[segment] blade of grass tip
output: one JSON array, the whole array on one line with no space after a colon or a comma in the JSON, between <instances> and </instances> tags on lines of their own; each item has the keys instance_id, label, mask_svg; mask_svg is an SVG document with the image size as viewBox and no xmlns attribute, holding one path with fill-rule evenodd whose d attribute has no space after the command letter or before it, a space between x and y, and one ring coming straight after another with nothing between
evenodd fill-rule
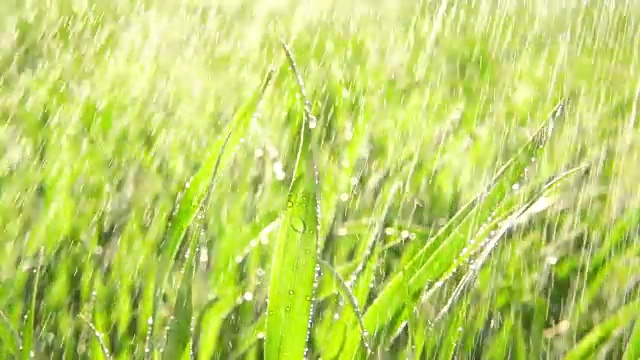
<instances>
[{"instance_id":1,"label":"blade of grass tip","mask_svg":"<svg viewBox=\"0 0 640 360\"><path fill-rule=\"evenodd\" d=\"M186 185L184 193L180 201L176 203L171 220L168 224L165 237L160 246L161 250L160 255L161 259L156 281L152 319L154 319L156 314L163 288L188 227L190 226L196 215L201 209L207 196L211 191L215 183L214 181L221 163L223 153L227 147L233 148L237 145L259 109L261 102L275 71L270 70L262 84L234 116L228 125L229 129L226 137L219 139L211 149L201 167ZM153 333L153 326L151 326L150 338ZM148 351L149 356L153 351Z\"/></svg>"},{"instance_id":2,"label":"blade of grass tip","mask_svg":"<svg viewBox=\"0 0 640 360\"><path fill-rule=\"evenodd\" d=\"M288 195L287 208L281 224L274 249L268 295L265 356L266 359L282 359L306 357L307 345L309 338L319 267L317 263L320 225L320 216L319 181L314 149L311 145L310 131L315 127L316 123L310 111L310 103L306 96L304 85L292 53L284 42L283 48L296 78L304 105L304 115L300 133L299 144L293 178ZM307 169L298 176L300 159L305 159Z\"/></svg>"},{"instance_id":3,"label":"blade of grass tip","mask_svg":"<svg viewBox=\"0 0 640 360\"><path fill-rule=\"evenodd\" d=\"M554 109L548 119L538 129L526 144L498 170L487 187L468 202L436 233L400 271L396 272L365 313L363 319L366 328L369 332L386 325L399 310L403 303L402 299L396 295L401 291L403 272L410 278L409 288L414 294L423 290L424 286L429 283L434 274L431 264L435 260L442 261L442 252L446 251L451 252L453 247L460 247L465 239L454 241L446 241L454 232L463 234L471 230L466 222L470 219L470 214L480 212L479 217L488 218L490 213L498 204L504 200L504 195L512 184L519 180L525 168L549 140L556 123L564 112L566 100L562 100ZM347 340L346 357L352 358L357 350L354 346L358 343L358 335L353 331Z\"/></svg>"},{"instance_id":4,"label":"blade of grass tip","mask_svg":"<svg viewBox=\"0 0 640 360\"><path fill-rule=\"evenodd\" d=\"M347 301L352 309L354 314L357 318L361 333L362 337L362 342L366 349L369 354L371 353L371 348L369 344L368 337L362 321L362 314L360 310L356 299L349 287L344 280L336 270L329 263L322 259L318 259L319 263L329 271L337 282L340 284L340 288L343 293L343 297L347 299Z\"/></svg>"},{"instance_id":5,"label":"blade of grass tip","mask_svg":"<svg viewBox=\"0 0 640 360\"><path fill-rule=\"evenodd\" d=\"M24 327L22 343L23 344L22 351L22 358L25 360L32 358L35 328L35 315L37 303L37 295L41 271L44 255L44 249L41 248L38 257L38 263L34 273L35 278L33 284L33 289L31 292L30 304L28 310Z\"/></svg>"},{"instance_id":6,"label":"blade of grass tip","mask_svg":"<svg viewBox=\"0 0 640 360\"><path fill-rule=\"evenodd\" d=\"M637 321L640 317L640 301L637 300L622 307L613 315L603 322L597 325L573 348L565 355L564 360L576 360L589 358L592 353L597 350L598 346L607 340L618 329L628 324L632 321Z\"/></svg>"},{"instance_id":7,"label":"blade of grass tip","mask_svg":"<svg viewBox=\"0 0 640 360\"><path fill-rule=\"evenodd\" d=\"M191 339L191 328L193 320L193 311L192 288L196 268L195 263L198 256L198 249L196 240L200 234L200 226L193 226L192 231L190 244L182 271L183 275L174 306L174 312L171 326L168 331L167 342L163 355L163 359L171 360L174 359L180 359L183 357Z\"/></svg>"},{"instance_id":8,"label":"blade of grass tip","mask_svg":"<svg viewBox=\"0 0 640 360\"><path fill-rule=\"evenodd\" d=\"M92 323L81 314L80 313L79 319L85 323L91 330L94 338L98 343L103 355L105 359L112 359L110 351L105 343L103 338L103 334L99 331L97 329Z\"/></svg>"},{"instance_id":9,"label":"blade of grass tip","mask_svg":"<svg viewBox=\"0 0 640 360\"><path fill-rule=\"evenodd\" d=\"M306 158L308 153L313 151L310 145L310 131L316 127L317 121L311 111L311 103L307 96L303 79L299 71L293 54L288 45L283 42L282 46L298 85L298 89L303 105L303 120L300 129L298 143L298 149L293 171L293 175L292 178L295 179L298 172L298 167L301 159ZM293 186L293 180L290 187Z\"/></svg>"},{"instance_id":10,"label":"blade of grass tip","mask_svg":"<svg viewBox=\"0 0 640 360\"><path fill-rule=\"evenodd\" d=\"M2 336L4 345L7 349L5 350L15 358L17 355L16 351L22 348L22 344L19 333L16 331L7 315L2 311L0 311L0 318L5 324L4 330L6 330Z\"/></svg>"}]
</instances>

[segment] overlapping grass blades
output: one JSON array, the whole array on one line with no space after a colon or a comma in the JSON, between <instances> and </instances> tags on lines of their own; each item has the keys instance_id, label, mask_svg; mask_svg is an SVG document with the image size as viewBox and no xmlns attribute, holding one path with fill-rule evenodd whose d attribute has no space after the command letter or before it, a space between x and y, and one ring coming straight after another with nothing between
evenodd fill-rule
<instances>
[{"instance_id":1,"label":"overlapping grass blades","mask_svg":"<svg viewBox=\"0 0 640 360\"><path fill-rule=\"evenodd\" d=\"M403 298L398 295L403 288L403 279L408 278L407 288L410 296L415 296L443 275L455 260L466 245L468 233L473 231L473 223L471 214L481 221L486 221L494 210L508 197L513 184L519 181L525 169L544 147L548 142L558 121L564 113L565 101L563 100L556 107L548 119L519 151L502 166L484 191L480 193L460 209L452 219L445 225L430 239L426 243L410 262L396 273L367 310L364 315L363 320L366 330L371 333L386 326L395 314L399 312L403 305ZM342 359L353 359L356 355L358 350L359 336L355 331L351 331L341 355Z\"/></svg>"},{"instance_id":2,"label":"overlapping grass blades","mask_svg":"<svg viewBox=\"0 0 640 360\"><path fill-rule=\"evenodd\" d=\"M164 286L173 267L177 253L182 245L185 234L199 211L206 211L207 200L212 189L226 148L235 148L249 127L251 121L258 109L273 75L273 70L270 70L261 85L247 102L238 110L229 124L226 136L219 138L206 156L202 166L187 183L181 199L176 202L172 217L160 247L160 264L157 274L155 287L152 320L157 312ZM179 318L175 320L179 325L179 329L187 329L186 324L192 322L191 289L196 259L194 257L196 242L199 231L195 231L188 245L189 253L179 293L176 312ZM171 355L181 354L188 341L190 331L185 333L179 331L171 333L167 347L172 350ZM148 354L152 354L153 344L153 325L150 325L149 335Z\"/></svg>"}]
</instances>

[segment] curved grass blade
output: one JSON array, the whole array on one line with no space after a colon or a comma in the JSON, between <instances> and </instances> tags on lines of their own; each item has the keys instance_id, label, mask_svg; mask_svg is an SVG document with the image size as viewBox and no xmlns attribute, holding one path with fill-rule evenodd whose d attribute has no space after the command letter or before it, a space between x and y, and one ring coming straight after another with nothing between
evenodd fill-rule
<instances>
[{"instance_id":1,"label":"curved grass blade","mask_svg":"<svg viewBox=\"0 0 640 360\"><path fill-rule=\"evenodd\" d=\"M103 334L99 331L97 329L92 323L81 314L80 313L79 317L91 330L95 340L96 340L99 345L103 355L105 359L112 359L110 352L108 348L103 339Z\"/></svg>"},{"instance_id":2,"label":"curved grass blade","mask_svg":"<svg viewBox=\"0 0 640 360\"><path fill-rule=\"evenodd\" d=\"M623 355L623 360L631 360L640 359L640 320L636 320L632 331L627 343L625 351Z\"/></svg>"},{"instance_id":3,"label":"curved grass blade","mask_svg":"<svg viewBox=\"0 0 640 360\"><path fill-rule=\"evenodd\" d=\"M408 288L412 296L420 292L430 281L435 281L441 268L447 266L464 247L467 239L463 235L472 231L473 221L469 221L473 212L476 218L485 219L489 218L491 213L508 195L510 187L520 179L524 170L549 141L556 123L564 111L565 102L561 101L556 107L549 118L526 144L500 168L486 189L477 195L461 208L452 219L437 232L403 268L394 275L369 308L364 314L363 321L367 331L372 332L387 325L404 304L402 297L397 296L402 289L404 276L409 278ZM344 352L344 358L352 359L356 355L358 346L358 334L352 331L348 338ZM463 234L455 239L449 239L454 234Z\"/></svg>"},{"instance_id":4,"label":"curved grass blade","mask_svg":"<svg viewBox=\"0 0 640 360\"><path fill-rule=\"evenodd\" d=\"M308 337L317 272L316 258L319 221L317 191L316 183L299 175L293 182L287 203L287 208L276 242L272 262L267 314L265 359L299 359L305 356Z\"/></svg>"},{"instance_id":5,"label":"curved grass blade","mask_svg":"<svg viewBox=\"0 0 640 360\"><path fill-rule=\"evenodd\" d=\"M206 303L204 307L200 312L192 335L193 343L192 359L211 359L217 351L219 343L218 339L223 322L236 306L236 297L232 296L228 296L224 298L215 298Z\"/></svg>"},{"instance_id":6,"label":"curved grass blade","mask_svg":"<svg viewBox=\"0 0 640 360\"><path fill-rule=\"evenodd\" d=\"M565 360L576 360L588 358L593 352L597 350L598 346L606 341L609 337L613 335L617 329L627 325L632 321L637 321L640 317L640 301L637 300L622 307L608 319L597 325L572 349L564 357Z\"/></svg>"},{"instance_id":7,"label":"curved grass blade","mask_svg":"<svg viewBox=\"0 0 640 360\"><path fill-rule=\"evenodd\" d=\"M171 270L175 258L187 230L193 221L198 211L201 211L208 193L210 193L214 185L214 181L221 163L223 153L227 147L233 148L239 143L242 136L247 130L260 105L267 88L271 81L274 71L270 70L261 86L236 114L228 125L229 129L226 137L219 139L211 149L201 167L186 185L183 197L177 202L160 248L160 266L157 274L152 315L152 319L155 317L164 285ZM153 326L150 335L153 331Z\"/></svg>"},{"instance_id":8,"label":"curved grass blade","mask_svg":"<svg viewBox=\"0 0 640 360\"><path fill-rule=\"evenodd\" d=\"M369 344L368 337L362 321L362 314L360 310L356 299L354 295L344 280L337 271L327 262L321 259L318 259L319 263L329 271L337 282L340 284L340 289L342 290L344 298L346 298L356 317L361 331L363 345L365 346L367 353L371 354L371 348Z\"/></svg>"},{"instance_id":9,"label":"curved grass blade","mask_svg":"<svg viewBox=\"0 0 640 360\"><path fill-rule=\"evenodd\" d=\"M266 316L263 315L247 330L240 337L240 342L233 353L228 357L233 360L243 358L243 355L254 346L255 346L258 341L264 339L264 335L266 320Z\"/></svg>"}]
</instances>

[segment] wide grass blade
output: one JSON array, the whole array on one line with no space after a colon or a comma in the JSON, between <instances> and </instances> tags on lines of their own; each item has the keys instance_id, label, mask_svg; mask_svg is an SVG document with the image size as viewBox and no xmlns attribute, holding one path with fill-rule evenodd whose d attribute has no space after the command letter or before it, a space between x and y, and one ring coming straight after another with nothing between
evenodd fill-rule
<instances>
[{"instance_id":1,"label":"wide grass blade","mask_svg":"<svg viewBox=\"0 0 640 360\"><path fill-rule=\"evenodd\" d=\"M212 189L226 147L233 148L239 143L242 137L246 132L255 114L258 110L267 88L271 81L274 72L270 70L262 84L236 114L228 125L229 129L226 136L219 139L210 150L205 159L202 166L185 186L184 193L180 201L176 203L172 218L168 225L164 238L161 244L160 257L160 264L157 275L152 318L155 317L164 285L171 270L178 251L181 246L185 234L199 211L203 211L205 200Z\"/></svg>"},{"instance_id":2,"label":"wide grass blade","mask_svg":"<svg viewBox=\"0 0 640 360\"><path fill-rule=\"evenodd\" d=\"M319 224L317 192L316 183L299 176L294 180L287 203L287 209L276 242L273 257L269 291L267 315L265 359L299 359L305 356L315 289L317 272L316 258L317 254L317 241Z\"/></svg>"}]
</instances>

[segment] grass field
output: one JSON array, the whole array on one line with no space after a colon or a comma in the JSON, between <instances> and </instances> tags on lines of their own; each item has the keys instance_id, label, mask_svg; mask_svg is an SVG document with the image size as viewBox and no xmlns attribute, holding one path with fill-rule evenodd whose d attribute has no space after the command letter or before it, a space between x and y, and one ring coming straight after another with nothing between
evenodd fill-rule
<instances>
[{"instance_id":1,"label":"grass field","mask_svg":"<svg viewBox=\"0 0 640 360\"><path fill-rule=\"evenodd\" d=\"M70 0L3 0L0 9L0 359L258 359L420 359L640 359L640 183L638 113L640 105L640 1L506 0L336 1Z\"/></svg>"}]
</instances>

